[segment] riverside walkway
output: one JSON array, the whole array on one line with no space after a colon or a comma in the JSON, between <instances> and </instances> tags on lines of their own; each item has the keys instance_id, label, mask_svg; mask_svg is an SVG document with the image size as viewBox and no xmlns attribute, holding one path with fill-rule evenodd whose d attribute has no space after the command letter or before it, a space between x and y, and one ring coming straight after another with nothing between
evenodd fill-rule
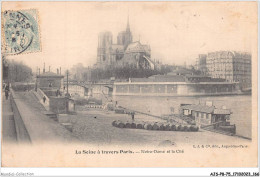
<instances>
[{"instance_id":1,"label":"riverside walkway","mask_svg":"<svg viewBox=\"0 0 260 177\"><path fill-rule=\"evenodd\" d=\"M17 142L16 135L15 124L14 119L14 115L11 107L10 98L7 101L4 95L4 93L2 93L2 137L3 143L15 143Z\"/></svg>"},{"instance_id":2,"label":"riverside walkway","mask_svg":"<svg viewBox=\"0 0 260 177\"><path fill-rule=\"evenodd\" d=\"M62 142L66 142L77 141L76 137L72 135L72 133L63 126L56 121L53 120L44 114L46 110L34 94L33 91L17 92L11 91L12 96L7 100L3 100L3 139L12 141L15 141L16 138L18 143L33 143L45 141Z\"/></svg>"}]
</instances>

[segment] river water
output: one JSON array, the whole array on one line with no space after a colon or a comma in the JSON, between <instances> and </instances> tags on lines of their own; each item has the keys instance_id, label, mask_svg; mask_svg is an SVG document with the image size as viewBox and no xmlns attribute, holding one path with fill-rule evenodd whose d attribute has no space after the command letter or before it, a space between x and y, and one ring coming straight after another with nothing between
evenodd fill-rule
<instances>
[{"instance_id":1,"label":"river water","mask_svg":"<svg viewBox=\"0 0 260 177\"><path fill-rule=\"evenodd\" d=\"M212 101L215 107L220 108L224 106L232 111L231 118L230 120L231 124L236 124L237 131L237 135L240 135L246 137L251 138L251 130L252 118L251 114L252 110L251 101L251 95L241 95L237 96L222 96L188 97L159 97L137 96L114 96L112 101L117 101L119 105L127 108L151 114L160 116L164 114L170 114L174 108L174 113L178 113L179 111L180 104L194 104L205 103L205 101Z\"/></svg>"}]
</instances>

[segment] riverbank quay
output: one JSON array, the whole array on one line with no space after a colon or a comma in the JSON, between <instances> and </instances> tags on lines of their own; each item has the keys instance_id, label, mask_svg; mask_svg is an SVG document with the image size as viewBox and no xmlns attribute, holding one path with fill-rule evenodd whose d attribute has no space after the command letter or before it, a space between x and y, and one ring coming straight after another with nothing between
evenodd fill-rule
<instances>
[{"instance_id":1,"label":"riverbank quay","mask_svg":"<svg viewBox=\"0 0 260 177\"><path fill-rule=\"evenodd\" d=\"M58 114L56 121L44 114L45 110L33 93L27 92L21 92L16 95L16 99L20 101L23 106L21 110L26 112L26 118L30 124L29 136L31 131L36 131L38 136L34 136L33 143L22 144L20 143L13 144L7 143L3 144L2 153L6 154L3 158L3 166L27 166L23 159L28 157L35 167L42 166L54 167L63 166L71 166L72 161L76 162L77 166L86 166L86 155L96 158L98 163L102 163L105 157L113 162L113 158L107 153L114 152L118 152L115 157L118 155L131 155L128 160L133 160L133 164L137 163L134 157L147 159L147 163L155 159L146 155L151 153L164 156L160 159L171 158L178 162L184 158L192 159L189 165L192 166L196 160L198 152L214 152L213 159L219 158L223 152L221 149L225 149L224 153L233 156L239 151L244 152L251 148L254 142L249 140L233 136L229 136L201 130L195 132L173 131L156 131L141 129L131 129L114 127L111 123L115 120L132 122L132 116L127 114L118 114L113 111L97 108L92 108L76 109L76 114ZM158 118L139 114L135 114L134 122L147 122L145 121L164 123L168 121ZM99 151L107 156L100 156L97 154L86 154ZM59 163L53 164L53 158L62 158ZM249 154L243 160L252 160ZM172 154L166 154L167 150L171 150ZM64 125L71 125L70 130ZM40 159L33 160L41 154ZM103 166L109 166L109 164L103 164ZM125 166L120 163L118 166ZM206 147L209 151L204 151ZM25 124L26 128L29 125ZM241 163L241 160L236 161ZM163 166L165 164L159 163Z\"/></svg>"},{"instance_id":2,"label":"riverbank quay","mask_svg":"<svg viewBox=\"0 0 260 177\"><path fill-rule=\"evenodd\" d=\"M15 92L11 99L13 99L17 108L18 113L14 113L14 115L19 114L30 137L29 142L40 142L44 141L48 142L52 141L67 142L74 142L86 144L101 145L111 145L124 146L129 145L140 146L144 145L153 146L159 146L165 142L169 145L174 146L184 145L209 144L222 144L234 142L234 144L249 143L250 140L245 139L234 136L229 136L207 131L201 129L197 132L171 131L154 131L142 129L130 129L114 127L112 124L113 121L118 120L127 122L150 122L167 123L167 121L162 119L140 114L136 114L134 120L133 120L131 115L127 114L118 114L113 111L97 108L92 108L76 109L76 114L61 114L57 116L57 120L54 120L44 114L45 110L39 101L31 91L27 92ZM70 125L69 129L67 125Z\"/></svg>"},{"instance_id":3,"label":"riverbank quay","mask_svg":"<svg viewBox=\"0 0 260 177\"><path fill-rule=\"evenodd\" d=\"M121 146L129 145L140 146L144 145L153 146L158 146L167 141L173 146L181 145L214 144L230 144L230 142L234 142L234 144L248 143L252 142L250 140L241 138L234 136L229 136L212 132L206 131L201 129L197 132L169 131L154 131L142 129L133 129L119 128L112 126L112 121L118 120L132 122L131 115L123 114L116 114L115 112L98 109L87 109L84 111L77 111L77 115L67 115L67 120L73 120L72 133L76 136L82 141L86 143L101 145L123 145ZM136 114L134 122L146 122L146 121L162 123L166 123L166 120L164 120L148 116Z\"/></svg>"}]
</instances>

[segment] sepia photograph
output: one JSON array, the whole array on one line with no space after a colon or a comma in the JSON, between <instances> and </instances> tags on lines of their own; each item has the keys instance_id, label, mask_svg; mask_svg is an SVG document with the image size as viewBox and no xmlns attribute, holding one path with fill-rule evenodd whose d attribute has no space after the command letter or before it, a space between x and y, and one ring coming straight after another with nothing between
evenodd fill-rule
<instances>
[{"instance_id":1,"label":"sepia photograph","mask_svg":"<svg viewBox=\"0 0 260 177\"><path fill-rule=\"evenodd\" d=\"M257 70L258 60L257 42L258 36L258 21L257 2L232 1L228 2L77 2L43 2L31 1L25 2L1 2L1 10L2 106L1 159L3 167L258 167L258 82Z\"/></svg>"}]
</instances>

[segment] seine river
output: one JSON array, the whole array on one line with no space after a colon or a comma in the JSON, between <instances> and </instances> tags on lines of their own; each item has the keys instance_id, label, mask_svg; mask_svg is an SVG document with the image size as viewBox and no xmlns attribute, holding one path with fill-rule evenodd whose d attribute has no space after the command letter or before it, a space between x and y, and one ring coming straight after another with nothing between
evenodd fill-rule
<instances>
[{"instance_id":1,"label":"seine river","mask_svg":"<svg viewBox=\"0 0 260 177\"><path fill-rule=\"evenodd\" d=\"M227 109L231 109L232 113L230 122L236 124L237 134L246 137L251 138L251 95L242 95L238 96L221 96L189 97L164 97L130 96L114 96L112 101L117 101L119 105L131 109L148 113L159 116L165 114L171 114L171 108L174 108L174 113L178 113L180 104L199 104L199 102L203 103L206 101L212 101L214 106L220 108L224 105Z\"/></svg>"}]
</instances>

